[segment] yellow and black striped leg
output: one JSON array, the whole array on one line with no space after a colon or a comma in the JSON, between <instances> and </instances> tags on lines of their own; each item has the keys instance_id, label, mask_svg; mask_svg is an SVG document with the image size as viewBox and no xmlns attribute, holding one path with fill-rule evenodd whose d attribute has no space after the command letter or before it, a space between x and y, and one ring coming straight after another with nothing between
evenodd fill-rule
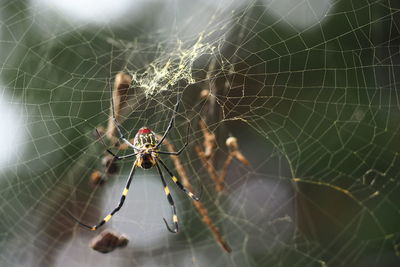
<instances>
[{"instance_id":1,"label":"yellow and black striped leg","mask_svg":"<svg viewBox=\"0 0 400 267\"><path fill-rule=\"evenodd\" d=\"M175 205L169 189L164 178L161 170L158 164L156 164L156 166L160 175L160 177L164 187L164 190L172 210L173 215L172 220L174 225L174 229L171 229L167 222L165 218L163 218L164 221L168 230L172 233L177 233L179 228L178 227L178 217L177 217Z\"/></svg>"},{"instance_id":2,"label":"yellow and black striped leg","mask_svg":"<svg viewBox=\"0 0 400 267\"><path fill-rule=\"evenodd\" d=\"M191 192L187 189L178 181L177 177L173 175L173 173L169 170L165 164L164 162L159 159L159 161L165 169L169 174L174 183L183 191L191 198L196 201L199 201L199 197L198 197Z\"/></svg>"},{"instance_id":3,"label":"yellow and black striped leg","mask_svg":"<svg viewBox=\"0 0 400 267\"><path fill-rule=\"evenodd\" d=\"M128 179L120 200L116 208L101 221L96 225L92 226L90 226L81 222L73 216L70 214L75 221L82 226L89 229L93 231L97 230L99 228L111 219L112 216L120 210L124 203L129 190L130 185L135 172L136 165L136 161L132 168Z\"/></svg>"}]
</instances>

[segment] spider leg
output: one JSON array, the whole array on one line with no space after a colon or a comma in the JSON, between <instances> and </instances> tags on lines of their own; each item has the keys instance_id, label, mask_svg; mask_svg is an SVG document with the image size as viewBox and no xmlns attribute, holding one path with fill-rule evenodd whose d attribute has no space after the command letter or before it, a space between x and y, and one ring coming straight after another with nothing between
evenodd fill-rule
<instances>
[{"instance_id":1,"label":"spider leg","mask_svg":"<svg viewBox=\"0 0 400 267\"><path fill-rule=\"evenodd\" d=\"M185 143L181 149L180 149L176 152L169 152L159 151L156 153L168 155L173 155L177 156L180 155L183 150L187 147L188 143L189 136L190 122L188 124L186 136L186 140Z\"/></svg>"},{"instance_id":2,"label":"spider leg","mask_svg":"<svg viewBox=\"0 0 400 267\"><path fill-rule=\"evenodd\" d=\"M174 224L174 228L172 230L170 227L167 222L165 218L163 218L165 224L169 232L170 231L172 233L177 233L178 231L178 218L176 214L176 210L174 202L169 189L164 178L161 170L158 164L156 164L156 166L160 175L160 177L164 187L164 190L172 210L173 215L172 219Z\"/></svg>"},{"instance_id":3,"label":"spider leg","mask_svg":"<svg viewBox=\"0 0 400 267\"><path fill-rule=\"evenodd\" d=\"M182 151L186 148L187 144L187 142L179 151L175 152L159 151L156 153L167 155L172 155L176 156L180 155Z\"/></svg>"},{"instance_id":4,"label":"spider leg","mask_svg":"<svg viewBox=\"0 0 400 267\"><path fill-rule=\"evenodd\" d=\"M137 155L139 153L134 153L122 156L118 156L113 153L108 149L107 148L107 152L108 152L112 155L113 155L116 160L120 160L128 158L130 158Z\"/></svg>"},{"instance_id":5,"label":"spider leg","mask_svg":"<svg viewBox=\"0 0 400 267\"><path fill-rule=\"evenodd\" d=\"M88 225L81 222L70 213L68 212L71 217L80 225L93 231L97 230L99 228L111 219L112 216L120 210L124 203L129 190L130 185L135 172L136 162L136 160L131 170L125 187L122 193L122 195L118 204L116 208L114 208L112 212L107 215L104 219L97 224L93 226Z\"/></svg>"},{"instance_id":6,"label":"spider leg","mask_svg":"<svg viewBox=\"0 0 400 267\"><path fill-rule=\"evenodd\" d=\"M117 118L113 117L113 121L119 134L119 138L130 147L138 151L139 150L141 149L137 147L135 147L130 141L126 139L121 130L119 124L116 119Z\"/></svg>"},{"instance_id":7,"label":"spider leg","mask_svg":"<svg viewBox=\"0 0 400 267\"><path fill-rule=\"evenodd\" d=\"M178 188L184 192L192 199L196 201L199 201L200 198L196 196L196 195L191 192L181 184L178 180L176 176L174 176L172 172L168 169L164 162L160 159L158 159L158 160L165 169L169 174L171 177L172 181L176 184Z\"/></svg>"},{"instance_id":8,"label":"spider leg","mask_svg":"<svg viewBox=\"0 0 400 267\"><path fill-rule=\"evenodd\" d=\"M162 143L167 136L167 135L172 128L174 124L177 111L178 111L179 105L181 98L181 97L178 93L177 97L177 101L174 108L173 114L171 118L167 128L159 142L157 143L156 148L158 148Z\"/></svg>"},{"instance_id":9,"label":"spider leg","mask_svg":"<svg viewBox=\"0 0 400 267\"><path fill-rule=\"evenodd\" d=\"M116 160L120 160L132 157L137 155L137 153L134 153L122 156L119 156L115 154L109 149L107 147L102 137L98 131L96 127L96 131L101 141L105 147L107 152L113 156Z\"/></svg>"}]
</instances>

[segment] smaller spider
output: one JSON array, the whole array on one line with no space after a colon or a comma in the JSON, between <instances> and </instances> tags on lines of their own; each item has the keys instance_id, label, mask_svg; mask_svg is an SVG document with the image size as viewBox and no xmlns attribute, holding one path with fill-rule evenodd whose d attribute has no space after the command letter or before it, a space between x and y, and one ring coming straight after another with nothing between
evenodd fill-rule
<instances>
[{"instance_id":1,"label":"smaller spider","mask_svg":"<svg viewBox=\"0 0 400 267\"><path fill-rule=\"evenodd\" d=\"M178 93L178 99L175 105L173 113L167 128L161 139L157 141L156 137L153 131L146 127L143 127L139 129L135 136L133 144L128 141L122 133L118 122L115 117L114 105L112 97L111 98L112 112L113 120L121 140L136 152L134 153L123 156L118 156L108 149L107 150L116 160L120 160L136 156L125 187L117 207L112 210L104 219L97 224L93 226L88 225L81 222L76 218L70 214L74 220L82 226L94 231L99 228L111 219L112 216L120 210L124 203L129 190L130 185L135 172L136 167L140 167L145 169L149 169L155 166L157 169L164 187L164 190L172 210L172 219L174 226L173 228L170 227L165 219L163 219L168 230L173 233L178 233L178 218L176 212L175 204L161 170L160 165L166 170L177 187L188 195L193 200L199 201L199 198L183 186L168 168L164 162L160 159L159 155L161 154L178 156L186 147L188 143L188 135L187 135L185 144L181 149L176 152L168 152L160 151L159 148L174 125L176 114L178 110L180 99Z\"/></svg>"}]
</instances>

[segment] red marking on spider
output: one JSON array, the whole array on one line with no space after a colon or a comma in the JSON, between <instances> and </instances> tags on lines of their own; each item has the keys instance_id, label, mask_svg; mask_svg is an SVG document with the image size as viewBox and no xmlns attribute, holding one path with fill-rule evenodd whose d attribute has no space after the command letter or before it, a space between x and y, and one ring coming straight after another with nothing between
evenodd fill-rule
<instances>
[{"instance_id":1,"label":"red marking on spider","mask_svg":"<svg viewBox=\"0 0 400 267\"><path fill-rule=\"evenodd\" d=\"M151 130L150 129L146 127L143 127L139 129L138 133L141 134L147 134L151 133Z\"/></svg>"}]
</instances>

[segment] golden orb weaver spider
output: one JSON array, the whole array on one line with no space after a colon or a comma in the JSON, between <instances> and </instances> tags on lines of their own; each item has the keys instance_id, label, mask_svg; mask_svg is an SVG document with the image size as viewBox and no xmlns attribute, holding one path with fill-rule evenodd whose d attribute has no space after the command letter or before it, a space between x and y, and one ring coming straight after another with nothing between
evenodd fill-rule
<instances>
[{"instance_id":1,"label":"golden orb weaver spider","mask_svg":"<svg viewBox=\"0 0 400 267\"><path fill-rule=\"evenodd\" d=\"M118 156L109 149L105 149L117 160L120 160L130 158L136 156L136 160L134 162L118 205L101 221L98 224L91 226L81 222L71 214L70 215L78 224L93 231L98 229L111 219L113 215L119 211L123 205L127 196L136 167L140 167L145 169L149 169L155 166L157 169L164 187L164 191L171 206L173 217L172 215L173 229L169 226L165 218L163 218L165 224L168 230L173 233L178 233L178 219L174 202L162 172L160 165L166 170L177 187L188 195L193 200L199 201L199 198L183 186L168 168L164 162L160 159L159 155L161 154L179 156L188 144L188 135L189 131L187 131L186 141L183 147L176 152L168 152L160 151L159 148L174 125L176 114L178 110L180 98L178 93L177 101L174 107L173 113L166 130L160 140L157 142L155 133L147 127L143 127L139 129L134 138L133 144L126 139L121 130L118 122L115 117L114 104L113 98L111 96L112 114L112 118L117 130L120 139L131 148L134 149L135 153L122 156ZM97 133L100 135L96 129Z\"/></svg>"}]
</instances>

